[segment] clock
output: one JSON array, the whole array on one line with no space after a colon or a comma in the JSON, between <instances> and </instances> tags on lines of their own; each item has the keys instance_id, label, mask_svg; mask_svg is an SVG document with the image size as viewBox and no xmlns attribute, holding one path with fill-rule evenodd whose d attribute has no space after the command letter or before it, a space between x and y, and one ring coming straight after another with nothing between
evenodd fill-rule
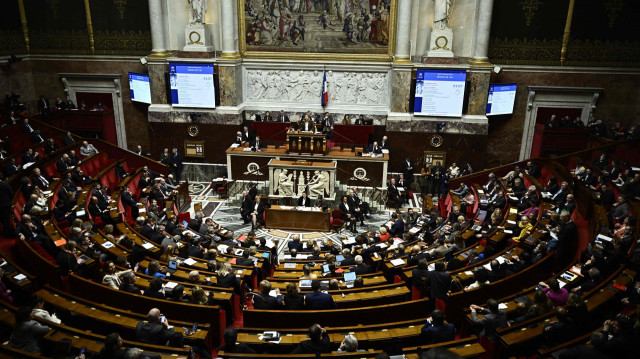
<instances>
[{"instance_id":1,"label":"clock","mask_svg":"<svg viewBox=\"0 0 640 359\"><path fill-rule=\"evenodd\" d=\"M436 148L441 146L443 143L443 137L438 134L431 136L430 143L431 145Z\"/></svg>"},{"instance_id":2,"label":"clock","mask_svg":"<svg viewBox=\"0 0 640 359\"><path fill-rule=\"evenodd\" d=\"M188 135L192 137L194 137L198 136L199 132L199 127L196 125L190 125L187 130Z\"/></svg>"}]
</instances>

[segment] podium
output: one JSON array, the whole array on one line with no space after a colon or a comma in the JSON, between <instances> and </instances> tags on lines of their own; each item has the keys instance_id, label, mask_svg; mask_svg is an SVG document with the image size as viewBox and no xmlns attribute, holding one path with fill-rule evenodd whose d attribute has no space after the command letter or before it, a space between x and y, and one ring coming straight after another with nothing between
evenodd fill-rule
<instances>
[{"instance_id":1,"label":"podium","mask_svg":"<svg viewBox=\"0 0 640 359\"><path fill-rule=\"evenodd\" d=\"M322 133L318 133L298 131L288 131L286 137L287 149L286 153L288 154L292 153L314 155L324 156L329 152L329 148L327 146L326 136Z\"/></svg>"}]
</instances>

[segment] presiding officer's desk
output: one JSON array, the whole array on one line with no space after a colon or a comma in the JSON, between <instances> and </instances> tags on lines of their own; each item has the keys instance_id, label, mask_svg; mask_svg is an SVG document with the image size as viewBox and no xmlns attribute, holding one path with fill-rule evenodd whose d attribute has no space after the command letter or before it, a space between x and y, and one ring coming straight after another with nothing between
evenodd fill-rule
<instances>
[{"instance_id":1,"label":"presiding officer's desk","mask_svg":"<svg viewBox=\"0 0 640 359\"><path fill-rule=\"evenodd\" d=\"M330 231L330 213L319 208L291 206L284 206L274 205L266 210L265 224L267 228L274 228L296 230L323 231L326 232Z\"/></svg>"},{"instance_id":2,"label":"presiding officer's desk","mask_svg":"<svg viewBox=\"0 0 640 359\"><path fill-rule=\"evenodd\" d=\"M231 147L226 150L227 160L227 172L230 180L265 181L269 180L267 165L272 158L283 159L302 159L314 161L336 161L339 169L336 173L336 180L349 186L362 186L363 181L367 182L370 186L386 188L387 173L389 154L382 154L378 157L362 156L356 154L364 152L362 148L356 148L353 153L350 149L330 148L325 156L313 156L306 154L287 153L286 146L282 145L277 148L273 146L268 146L257 152L245 151L243 147Z\"/></svg>"}]
</instances>

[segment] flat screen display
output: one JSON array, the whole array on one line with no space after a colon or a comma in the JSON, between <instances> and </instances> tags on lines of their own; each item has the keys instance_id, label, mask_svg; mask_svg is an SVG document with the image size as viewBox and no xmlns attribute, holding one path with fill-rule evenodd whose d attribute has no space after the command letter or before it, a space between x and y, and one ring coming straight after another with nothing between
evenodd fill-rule
<instances>
[{"instance_id":1,"label":"flat screen display","mask_svg":"<svg viewBox=\"0 0 640 359\"><path fill-rule=\"evenodd\" d=\"M146 74L130 73L128 74L129 80L130 96L132 101L140 102L148 104L151 104L151 100L150 85L149 76Z\"/></svg>"},{"instance_id":2,"label":"flat screen display","mask_svg":"<svg viewBox=\"0 0 640 359\"><path fill-rule=\"evenodd\" d=\"M426 116L461 117L462 113L465 91L466 71L462 70L433 70L417 69L414 108L414 115Z\"/></svg>"},{"instance_id":3,"label":"flat screen display","mask_svg":"<svg viewBox=\"0 0 640 359\"><path fill-rule=\"evenodd\" d=\"M489 89L486 116L495 115L499 115L512 114L514 106L517 86L516 84L490 84Z\"/></svg>"},{"instance_id":4,"label":"flat screen display","mask_svg":"<svg viewBox=\"0 0 640 359\"><path fill-rule=\"evenodd\" d=\"M169 75L171 94L171 101L173 106L180 107L207 108L215 108L214 68L214 64L184 63L169 63Z\"/></svg>"}]
</instances>

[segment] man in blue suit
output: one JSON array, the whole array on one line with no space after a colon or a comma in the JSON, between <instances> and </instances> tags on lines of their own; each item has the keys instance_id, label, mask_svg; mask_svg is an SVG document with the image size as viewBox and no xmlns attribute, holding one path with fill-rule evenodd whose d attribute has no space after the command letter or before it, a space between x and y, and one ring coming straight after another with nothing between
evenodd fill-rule
<instances>
[{"instance_id":1,"label":"man in blue suit","mask_svg":"<svg viewBox=\"0 0 640 359\"><path fill-rule=\"evenodd\" d=\"M306 295L306 305L307 309L316 310L337 309L337 306L330 294L321 292L321 288L320 281L316 280L313 280L311 285L313 293Z\"/></svg>"},{"instance_id":2,"label":"man in blue suit","mask_svg":"<svg viewBox=\"0 0 640 359\"><path fill-rule=\"evenodd\" d=\"M435 309L431 315L431 321L426 323L422 328L421 333L425 340L424 344L431 344L455 340L455 335L456 331L455 326L451 323L444 323L444 314L441 310Z\"/></svg>"}]
</instances>

